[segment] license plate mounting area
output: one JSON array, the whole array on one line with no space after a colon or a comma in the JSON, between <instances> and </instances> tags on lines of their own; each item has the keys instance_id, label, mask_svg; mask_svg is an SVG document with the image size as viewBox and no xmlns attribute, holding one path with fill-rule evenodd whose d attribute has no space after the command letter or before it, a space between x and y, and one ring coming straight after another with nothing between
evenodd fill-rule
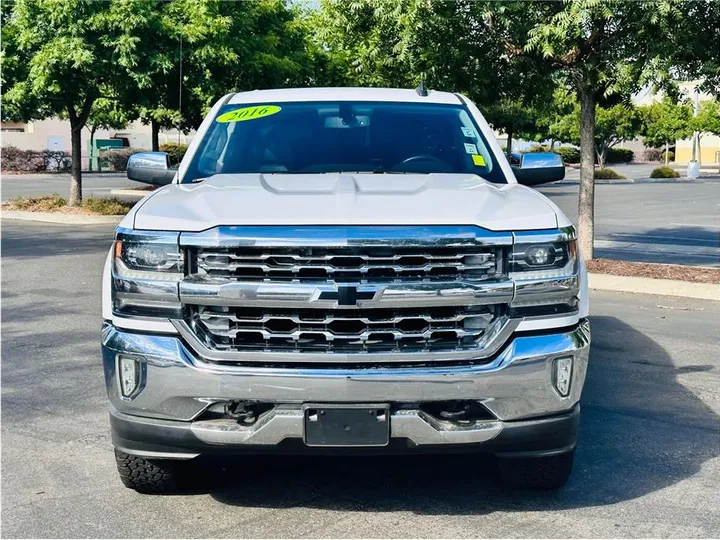
<instances>
[{"instance_id":1,"label":"license plate mounting area","mask_svg":"<svg viewBox=\"0 0 720 540\"><path fill-rule=\"evenodd\" d=\"M342 447L360 447L387 446L389 442L390 428L390 410L388 404L306 404L304 408L304 440L306 445L311 446Z\"/></svg>"}]
</instances>

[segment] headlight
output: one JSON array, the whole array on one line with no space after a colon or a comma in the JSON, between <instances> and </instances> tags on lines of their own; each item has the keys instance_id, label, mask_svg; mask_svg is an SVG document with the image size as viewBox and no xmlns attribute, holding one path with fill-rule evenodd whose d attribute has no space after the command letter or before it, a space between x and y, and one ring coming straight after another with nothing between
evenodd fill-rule
<instances>
[{"instance_id":1,"label":"headlight","mask_svg":"<svg viewBox=\"0 0 720 540\"><path fill-rule=\"evenodd\" d=\"M114 313L121 316L140 317L179 317L183 310L178 295L178 283L184 278L184 260L183 253L178 244L179 233L163 232L139 232L122 230L117 233L115 244L112 277L112 300Z\"/></svg>"},{"instance_id":2,"label":"headlight","mask_svg":"<svg viewBox=\"0 0 720 540\"><path fill-rule=\"evenodd\" d=\"M511 304L511 316L523 317L559 315L577 311L579 288L579 267L574 229L570 227L552 231L531 231L514 233L514 243L508 263L508 273L515 285L515 294Z\"/></svg>"},{"instance_id":3,"label":"headlight","mask_svg":"<svg viewBox=\"0 0 720 540\"><path fill-rule=\"evenodd\" d=\"M513 245L513 250L509 265L509 273L523 273L523 279L526 273L532 272L535 277L552 277L556 275L566 275L574 273L574 267L576 256L576 244L575 240L560 242L536 243L521 243Z\"/></svg>"},{"instance_id":4,"label":"headlight","mask_svg":"<svg viewBox=\"0 0 720 540\"><path fill-rule=\"evenodd\" d=\"M115 244L115 265L117 274L124 276L145 279L176 280L182 279L184 262L183 255L176 241L173 243L168 237L129 239L125 237L119 237Z\"/></svg>"}]
</instances>

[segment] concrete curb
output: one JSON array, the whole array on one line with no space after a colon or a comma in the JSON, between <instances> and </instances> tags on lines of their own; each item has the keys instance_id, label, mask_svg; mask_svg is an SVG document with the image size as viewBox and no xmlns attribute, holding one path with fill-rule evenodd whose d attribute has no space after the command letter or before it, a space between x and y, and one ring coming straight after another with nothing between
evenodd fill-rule
<instances>
[{"instance_id":1,"label":"concrete curb","mask_svg":"<svg viewBox=\"0 0 720 540\"><path fill-rule=\"evenodd\" d=\"M48 212L10 211L3 211L0 215L3 219L10 219L62 224L94 225L95 224L116 224L120 222L125 215L93 216L94 215L68 214Z\"/></svg>"},{"instance_id":2,"label":"concrete curb","mask_svg":"<svg viewBox=\"0 0 720 540\"><path fill-rule=\"evenodd\" d=\"M661 178L657 179L649 178L627 179L616 180L600 179L595 180L595 185L612 185L635 184L656 184L679 183L684 183L688 184L695 183L720 183L720 177L702 177L695 179L682 178ZM560 185L575 185L579 183L579 180L569 179L547 184L545 186Z\"/></svg>"},{"instance_id":3,"label":"concrete curb","mask_svg":"<svg viewBox=\"0 0 720 540\"><path fill-rule=\"evenodd\" d=\"M123 197L134 198L139 199L138 200L154 192L149 190L131 189L114 189L110 190L110 196Z\"/></svg>"},{"instance_id":4,"label":"concrete curb","mask_svg":"<svg viewBox=\"0 0 720 540\"><path fill-rule=\"evenodd\" d=\"M682 297L720 301L720 284L698 283L675 280L658 279L630 276L622 276L605 274L589 273L589 289L598 290Z\"/></svg>"}]
</instances>

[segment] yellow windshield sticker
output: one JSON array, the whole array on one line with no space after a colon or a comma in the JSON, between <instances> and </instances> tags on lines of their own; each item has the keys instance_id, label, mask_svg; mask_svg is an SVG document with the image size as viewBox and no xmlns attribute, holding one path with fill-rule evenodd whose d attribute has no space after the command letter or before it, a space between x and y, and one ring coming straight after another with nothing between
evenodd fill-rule
<instances>
[{"instance_id":1,"label":"yellow windshield sticker","mask_svg":"<svg viewBox=\"0 0 720 540\"><path fill-rule=\"evenodd\" d=\"M477 166L485 166L486 164L485 160L483 156L478 154L473 154L472 157L473 163Z\"/></svg>"},{"instance_id":2,"label":"yellow windshield sticker","mask_svg":"<svg viewBox=\"0 0 720 540\"><path fill-rule=\"evenodd\" d=\"M217 117L216 121L223 123L253 120L273 115L281 111L281 107L276 105L256 105L258 106L247 107L234 110L223 114Z\"/></svg>"}]
</instances>

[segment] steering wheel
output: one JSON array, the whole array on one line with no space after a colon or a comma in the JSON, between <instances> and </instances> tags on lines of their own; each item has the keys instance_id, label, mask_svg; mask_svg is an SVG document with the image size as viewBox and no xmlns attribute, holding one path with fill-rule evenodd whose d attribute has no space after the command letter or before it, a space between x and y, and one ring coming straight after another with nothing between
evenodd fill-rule
<instances>
[{"instance_id":1,"label":"steering wheel","mask_svg":"<svg viewBox=\"0 0 720 540\"><path fill-rule=\"evenodd\" d=\"M391 171L408 172L414 172L410 166L410 171L405 170L405 166L415 163L422 162L433 162L437 164L433 168L431 165L431 169L439 169L434 171L439 173L446 172L452 172L452 167L447 163L441 159L431 155L416 155L408 158L395 165L390 169ZM423 171L414 171L418 173Z\"/></svg>"},{"instance_id":2,"label":"steering wheel","mask_svg":"<svg viewBox=\"0 0 720 540\"><path fill-rule=\"evenodd\" d=\"M435 156L429 155L415 155L417 156L412 156L404 160L392 168L399 166L404 165L418 161L434 161L439 163L447 167L448 165L447 163L440 159Z\"/></svg>"}]
</instances>

